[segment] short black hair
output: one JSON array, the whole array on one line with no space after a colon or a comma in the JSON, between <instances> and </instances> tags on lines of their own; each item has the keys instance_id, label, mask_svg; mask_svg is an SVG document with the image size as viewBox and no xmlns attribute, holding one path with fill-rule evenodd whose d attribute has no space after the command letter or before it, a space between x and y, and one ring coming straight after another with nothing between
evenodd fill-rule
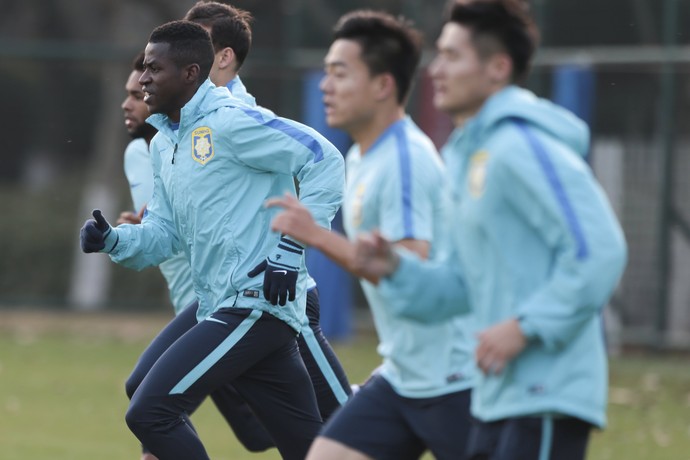
<instances>
[{"instance_id":1,"label":"short black hair","mask_svg":"<svg viewBox=\"0 0 690 460\"><path fill-rule=\"evenodd\" d=\"M138 53L135 57L132 62L132 71L144 72L144 60L145 54L143 50L142 51Z\"/></svg>"},{"instance_id":2,"label":"short black hair","mask_svg":"<svg viewBox=\"0 0 690 460\"><path fill-rule=\"evenodd\" d=\"M401 17L397 18L387 13L363 9L348 13L340 18L333 29L333 40L341 39L352 40L358 43L361 48L361 57L372 75L378 75L383 73L390 72L396 81L397 89L397 99L399 103L404 103L409 93L415 73L421 59L422 37L420 32L414 28L410 22Z\"/></svg>"},{"instance_id":3,"label":"short black hair","mask_svg":"<svg viewBox=\"0 0 690 460\"><path fill-rule=\"evenodd\" d=\"M214 60L214 53L209 34L203 27L193 22L181 20L166 23L154 29L149 38L148 43L168 43L170 47L171 60L180 68L191 64L198 64L200 68L199 79L199 83L203 82L208 76Z\"/></svg>"},{"instance_id":4,"label":"short black hair","mask_svg":"<svg viewBox=\"0 0 690 460\"><path fill-rule=\"evenodd\" d=\"M185 15L184 19L191 21L211 29L211 36L215 52L227 47L232 48L235 53L238 71L246 58L252 45L252 33L250 25L253 19L251 13L227 4L211 1L198 1Z\"/></svg>"},{"instance_id":5,"label":"short black hair","mask_svg":"<svg viewBox=\"0 0 690 460\"><path fill-rule=\"evenodd\" d=\"M523 0L455 0L449 10L448 22L457 23L471 30L473 41L480 55L486 56L496 50L486 42L491 39L500 46L511 58L513 65L512 81L517 82L522 82L529 72L531 61L539 41L539 35L536 25L530 15L527 3Z\"/></svg>"}]
</instances>

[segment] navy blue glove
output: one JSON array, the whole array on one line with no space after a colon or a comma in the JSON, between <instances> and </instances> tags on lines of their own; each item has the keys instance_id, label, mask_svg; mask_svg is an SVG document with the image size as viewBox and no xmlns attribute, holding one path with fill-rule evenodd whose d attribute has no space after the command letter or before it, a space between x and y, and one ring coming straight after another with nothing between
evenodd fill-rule
<instances>
[{"instance_id":1,"label":"navy blue glove","mask_svg":"<svg viewBox=\"0 0 690 460\"><path fill-rule=\"evenodd\" d=\"M296 297L296 286L299 268L301 264L301 259L305 249L300 245L282 235L276 250L247 274L252 278L263 272L264 276L263 290L265 299L274 305L284 306L287 300L294 301Z\"/></svg>"},{"instance_id":2,"label":"navy blue glove","mask_svg":"<svg viewBox=\"0 0 690 460\"><path fill-rule=\"evenodd\" d=\"M92 212L94 219L90 219L86 221L80 232L80 240L82 251L86 253L103 252L111 252L115 247L119 241L117 233L112 231L112 228L103 216L100 210L97 209Z\"/></svg>"}]
</instances>

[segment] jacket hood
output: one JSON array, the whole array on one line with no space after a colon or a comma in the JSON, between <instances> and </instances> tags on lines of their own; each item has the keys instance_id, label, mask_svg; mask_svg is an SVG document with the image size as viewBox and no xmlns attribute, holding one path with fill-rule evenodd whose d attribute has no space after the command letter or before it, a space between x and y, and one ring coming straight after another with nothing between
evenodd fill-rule
<instances>
[{"instance_id":1,"label":"jacket hood","mask_svg":"<svg viewBox=\"0 0 690 460\"><path fill-rule=\"evenodd\" d=\"M180 122L180 128L183 129L209 113L214 111L222 107L235 107L239 105L245 105L241 100L232 96L227 87L216 87L208 78L199 88L194 95L181 109ZM146 121L160 131L168 131L170 122L169 118L166 114L152 114Z\"/></svg>"},{"instance_id":2,"label":"jacket hood","mask_svg":"<svg viewBox=\"0 0 690 460\"><path fill-rule=\"evenodd\" d=\"M515 86L509 86L491 96L476 116L468 122L463 132L480 135L506 119L513 118L523 120L560 139L584 158L588 154L590 137L588 125L569 111L545 99L539 98L529 91Z\"/></svg>"}]
</instances>

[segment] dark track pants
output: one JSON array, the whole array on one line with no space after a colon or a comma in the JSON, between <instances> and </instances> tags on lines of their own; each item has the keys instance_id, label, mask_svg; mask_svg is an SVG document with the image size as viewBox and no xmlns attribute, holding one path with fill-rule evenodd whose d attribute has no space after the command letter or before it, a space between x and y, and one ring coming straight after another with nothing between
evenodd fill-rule
<instances>
[{"instance_id":1,"label":"dark track pants","mask_svg":"<svg viewBox=\"0 0 690 460\"><path fill-rule=\"evenodd\" d=\"M298 337L299 350L310 376L316 395L321 415L324 421L351 396L350 385L342 366L321 330L320 323L320 307L318 291L315 287L307 292L306 314L309 320ZM209 396L232 429L239 442L250 452L261 452L276 445L264 427L256 418L253 412L244 399L231 384L225 384ZM186 332L197 324L196 315L198 304L194 302L169 323L150 344L140 357L126 384L126 393L130 399L152 366L168 347ZM184 415L187 424L192 427L188 415Z\"/></svg>"},{"instance_id":2,"label":"dark track pants","mask_svg":"<svg viewBox=\"0 0 690 460\"><path fill-rule=\"evenodd\" d=\"M263 426L256 418L251 409L231 384L225 384L210 395L214 403L232 429L238 440L251 452L260 452L275 447L275 443ZM197 324L196 313L198 305L195 301L177 316L158 334L141 355L125 386L127 395L130 400L146 375L158 359L174 342ZM183 415L188 426L193 427L188 417L195 409ZM144 452L149 451L144 446Z\"/></svg>"},{"instance_id":3,"label":"dark track pants","mask_svg":"<svg viewBox=\"0 0 690 460\"><path fill-rule=\"evenodd\" d=\"M208 455L193 428L186 422L186 416L195 410L206 396L230 382L247 403L274 440L284 459L303 459L312 441L322 424L310 379L297 348L294 330L285 323L268 314L249 309L227 308L219 311L187 330L163 352L150 369L133 395L126 416L128 426L145 446L161 460L184 460L207 459ZM160 334L166 336L170 334L169 329L177 330L185 319L178 316Z\"/></svg>"}]
</instances>

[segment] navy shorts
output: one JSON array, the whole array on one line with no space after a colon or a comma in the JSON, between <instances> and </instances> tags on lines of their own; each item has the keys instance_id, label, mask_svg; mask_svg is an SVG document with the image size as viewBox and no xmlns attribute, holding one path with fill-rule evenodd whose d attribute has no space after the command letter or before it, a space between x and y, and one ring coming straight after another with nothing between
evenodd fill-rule
<instances>
[{"instance_id":1,"label":"navy shorts","mask_svg":"<svg viewBox=\"0 0 690 460\"><path fill-rule=\"evenodd\" d=\"M514 418L493 422L482 422L475 420L471 431L466 460L581 460L585 458L587 445L592 427L589 423L570 417L539 416Z\"/></svg>"},{"instance_id":2,"label":"navy shorts","mask_svg":"<svg viewBox=\"0 0 690 460\"><path fill-rule=\"evenodd\" d=\"M418 459L426 450L430 450L437 460L459 460L464 453L471 423L469 412L471 391L467 390L430 398L408 398L398 395L389 383L381 375L374 375L346 404L337 411L324 427L319 435L338 442L378 460L397 460Z\"/></svg>"}]
</instances>

